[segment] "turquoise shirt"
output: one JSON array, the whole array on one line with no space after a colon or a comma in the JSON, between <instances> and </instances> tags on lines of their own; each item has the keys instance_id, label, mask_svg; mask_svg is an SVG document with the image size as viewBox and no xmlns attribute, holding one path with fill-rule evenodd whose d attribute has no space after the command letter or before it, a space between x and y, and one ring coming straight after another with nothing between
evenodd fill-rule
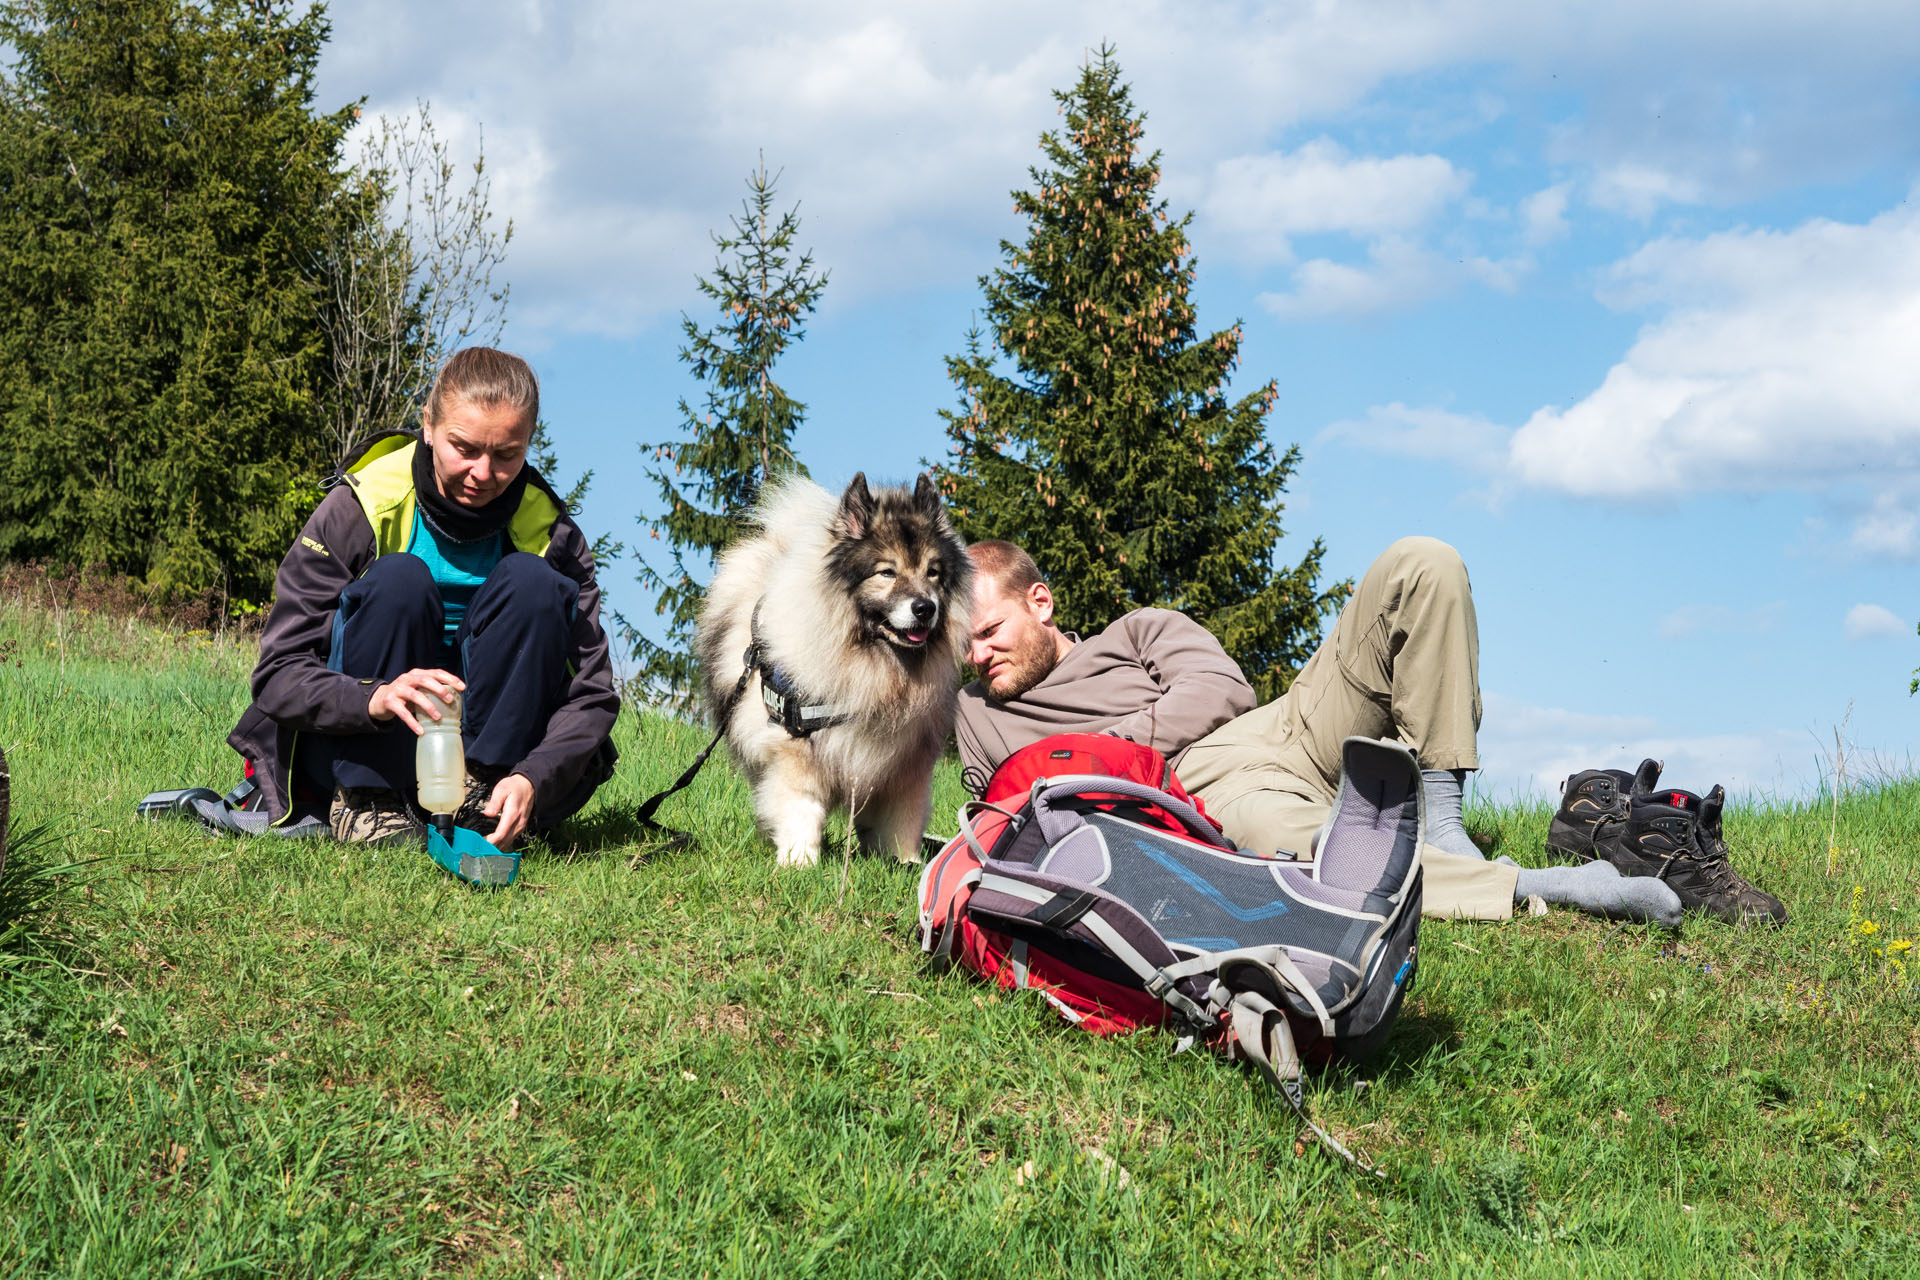
<instances>
[{"instance_id":1,"label":"turquoise shirt","mask_svg":"<svg viewBox=\"0 0 1920 1280\"><path fill-rule=\"evenodd\" d=\"M407 551L426 562L445 609L444 640L450 646L473 596L503 557L501 533L466 544L443 536L416 510L413 528Z\"/></svg>"}]
</instances>

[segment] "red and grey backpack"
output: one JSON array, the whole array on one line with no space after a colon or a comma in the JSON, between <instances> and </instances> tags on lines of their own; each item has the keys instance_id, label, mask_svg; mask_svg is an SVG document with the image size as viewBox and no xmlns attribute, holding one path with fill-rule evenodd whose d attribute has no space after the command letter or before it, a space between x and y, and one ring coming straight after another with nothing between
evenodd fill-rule
<instances>
[{"instance_id":1,"label":"red and grey backpack","mask_svg":"<svg viewBox=\"0 0 1920 1280\"><path fill-rule=\"evenodd\" d=\"M1362 1060L1383 1044L1415 975L1421 894L1418 848L1424 836L1419 766L1400 744L1355 737L1344 742L1342 783L1311 860L1268 857L1238 850L1179 784L1158 751L1108 736L1064 735L1030 746L1004 762L980 799L961 808L961 832L929 862L918 889L922 945L938 964L955 963L1004 988L1037 990L1068 1022L1100 1035L1158 1026L1252 1061L1329 1149L1360 1163L1305 1115L1301 1087L1303 1061Z\"/></svg>"}]
</instances>

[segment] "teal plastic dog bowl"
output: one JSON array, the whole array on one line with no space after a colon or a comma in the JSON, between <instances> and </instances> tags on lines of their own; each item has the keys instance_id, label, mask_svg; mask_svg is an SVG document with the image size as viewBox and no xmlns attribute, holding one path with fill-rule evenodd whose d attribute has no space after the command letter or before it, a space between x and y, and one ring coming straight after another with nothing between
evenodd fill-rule
<instances>
[{"instance_id":1,"label":"teal plastic dog bowl","mask_svg":"<svg viewBox=\"0 0 1920 1280\"><path fill-rule=\"evenodd\" d=\"M449 828L454 838L450 844L438 826L428 824L428 848L436 863L461 880L480 887L507 887L515 881L521 858L518 853L503 853L479 833L457 826Z\"/></svg>"}]
</instances>

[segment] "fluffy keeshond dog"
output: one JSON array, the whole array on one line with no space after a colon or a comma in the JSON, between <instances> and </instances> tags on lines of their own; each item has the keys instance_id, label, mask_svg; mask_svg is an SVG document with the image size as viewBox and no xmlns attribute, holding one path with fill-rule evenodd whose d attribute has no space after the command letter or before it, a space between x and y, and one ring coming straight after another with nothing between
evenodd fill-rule
<instances>
[{"instance_id":1,"label":"fluffy keeshond dog","mask_svg":"<svg viewBox=\"0 0 1920 1280\"><path fill-rule=\"evenodd\" d=\"M972 566L929 477L922 475L913 489L870 486L858 473L838 499L807 478L788 478L766 492L752 519L757 531L723 553L707 593L696 636L707 705L753 787L758 824L776 846L779 866L807 866L818 862L825 819L836 806L850 811L862 848L916 861L931 809L931 772L955 721L958 663L967 641Z\"/></svg>"}]
</instances>

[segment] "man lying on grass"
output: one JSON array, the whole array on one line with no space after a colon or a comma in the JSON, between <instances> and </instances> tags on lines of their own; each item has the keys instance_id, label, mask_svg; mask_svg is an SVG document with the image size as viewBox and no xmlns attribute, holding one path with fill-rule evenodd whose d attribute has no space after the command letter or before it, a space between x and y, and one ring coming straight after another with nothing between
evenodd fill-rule
<instances>
[{"instance_id":1,"label":"man lying on grass","mask_svg":"<svg viewBox=\"0 0 1920 1280\"><path fill-rule=\"evenodd\" d=\"M1259 708L1243 673L1209 632L1177 611L1136 609L1085 641L1054 624L1052 593L1029 554L1009 542L987 541L968 548L976 569L971 662L980 676L961 692L957 729L964 778L977 794L994 768L1014 752L1053 733L1114 733L1158 748L1231 839L1248 850L1306 852L1335 799L1345 737L1397 738L1414 750L1423 770L1428 842L1422 847L1425 915L1503 921L1530 895L1608 918L1678 926L1683 906L1673 890L1654 877L1624 877L1608 862L1534 870L1484 858L1461 824L1464 775L1478 766L1477 623L1466 570L1454 549L1432 538L1400 539L1370 567L1327 638L1282 697Z\"/></svg>"},{"instance_id":2,"label":"man lying on grass","mask_svg":"<svg viewBox=\"0 0 1920 1280\"><path fill-rule=\"evenodd\" d=\"M450 358L429 392L418 442L403 435L377 440L342 468L345 480L322 501L282 563L251 686L254 699L228 740L250 762L275 826L325 810L334 836L354 843L419 836L421 828L408 804L415 787L414 748L420 718L441 719L449 694L461 691L468 796L455 819L507 851L524 831L546 829L579 809L612 771L611 732L618 710L591 551L560 499L525 459L538 416L538 383L525 360L490 348L468 348Z\"/></svg>"}]
</instances>

